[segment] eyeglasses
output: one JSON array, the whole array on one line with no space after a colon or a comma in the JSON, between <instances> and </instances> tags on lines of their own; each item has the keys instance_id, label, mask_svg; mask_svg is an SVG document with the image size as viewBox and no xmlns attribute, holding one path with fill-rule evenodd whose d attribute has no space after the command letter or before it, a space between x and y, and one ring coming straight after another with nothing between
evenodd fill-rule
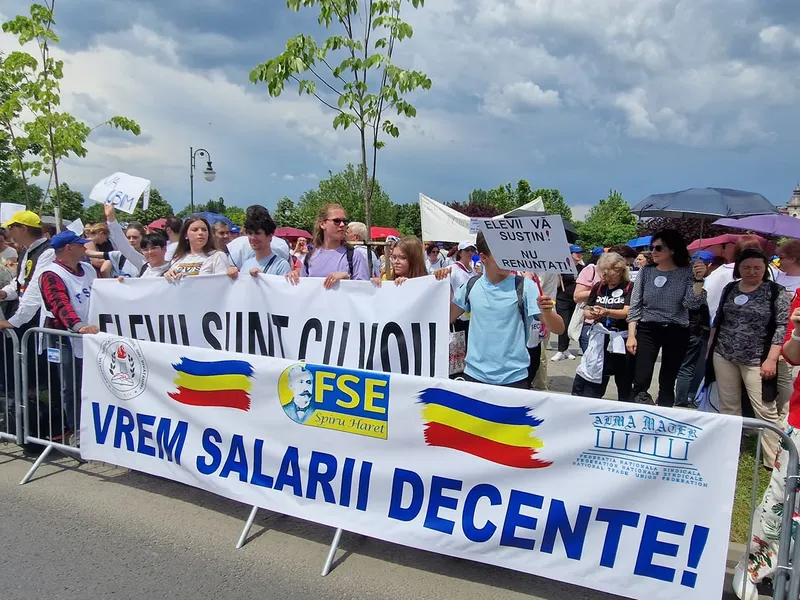
<instances>
[{"instance_id":1,"label":"eyeglasses","mask_svg":"<svg viewBox=\"0 0 800 600\"><path fill-rule=\"evenodd\" d=\"M650 246L650 251L653 252L661 252L665 250L665 246L661 245L654 245Z\"/></svg>"},{"instance_id":2,"label":"eyeglasses","mask_svg":"<svg viewBox=\"0 0 800 600\"><path fill-rule=\"evenodd\" d=\"M332 219L326 219L326 221L329 221L334 223L334 225L339 226L346 226L351 222L347 219L343 218L334 218Z\"/></svg>"},{"instance_id":3,"label":"eyeglasses","mask_svg":"<svg viewBox=\"0 0 800 600\"><path fill-rule=\"evenodd\" d=\"M435 254L439 253L439 249L437 248L433 248L435 249L431 249L430 254Z\"/></svg>"}]
</instances>

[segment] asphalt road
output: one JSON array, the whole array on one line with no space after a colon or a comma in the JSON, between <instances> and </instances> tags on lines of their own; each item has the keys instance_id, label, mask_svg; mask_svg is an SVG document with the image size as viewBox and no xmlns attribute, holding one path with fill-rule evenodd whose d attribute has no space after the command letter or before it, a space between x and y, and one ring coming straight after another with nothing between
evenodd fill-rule
<instances>
[{"instance_id":1,"label":"asphalt road","mask_svg":"<svg viewBox=\"0 0 800 600\"><path fill-rule=\"evenodd\" d=\"M241 550L233 549L249 512L249 507L187 486L99 463L79 465L76 461L54 455L25 487L18 484L32 462L13 445L0 443L0 542L4 546L0 569L0 598L7 600L38 598L74 600L139 599L195 600L199 598L279 600L477 599L508 600L612 600L618 597L494 567L403 547L345 533L332 573L326 578L319 577L333 533L332 529L261 510L246 546ZM570 381L576 362L551 363L551 388L560 391Z\"/></svg>"}]
</instances>

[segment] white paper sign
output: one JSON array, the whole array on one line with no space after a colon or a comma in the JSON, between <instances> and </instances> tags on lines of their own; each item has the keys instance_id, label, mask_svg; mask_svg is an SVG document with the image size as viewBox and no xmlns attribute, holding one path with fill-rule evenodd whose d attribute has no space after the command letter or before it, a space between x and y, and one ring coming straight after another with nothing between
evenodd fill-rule
<instances>
[{"instance_id":1,"label":"white paper sign","mask_svg":"<svg viewBox=\"0 0 800 600\"><path fill-rule=\"evenodd\" d=\"M483 233L494 258L501 269L537 272L553 272L571 274L575 274L575 266L570 253L562 218L557 215L495 219L479 219L479 228Z\"/></svg>"},{"instance_id":2,"label":"white paper sign","mask_svg":"<svg viewBox=\"0 0 800 600\"><path fill-rule=\"evenodd\" d=\"M102 204L113 203L116 209L130 214L134 213L140 197L144 197L142 206L145 211L149 206L150 180L129 175L120 171L105 178L96 184L88 197L94 201Z\"/></svg>"},{"instance_id":3,"label":"white paper sign","mask_svg":"<svg viewBox=\"0 0 800 600\"><path fill-rule=\"evenodd\" d=\"M66 229L75 233L77 236L83 236L85 227L81 219L77 219L68 225L67 224Z\"/></svg>"},{"instance_id":4,"label":"white paper sign","mask_svg":"<svg viewBox=\"0 0 800 600\"><path fill-rule=\"evenodd\" d=\"M15 213L26 210L25 206L21 204L11 203L2 203L0 206L0 223L4 223L8 222L12 218Z\"/></svg>"},{"instance_id":5,"label":"white paper sign","mask_svg":"<svg viewBox=\"0 0 800 600\"><path fill-rule=\"evenodd\" d=\"M114 279L97 280L93 286L89 322L97 324L103 331L137 339L235 351L380 371L449 377L449 282L427 277L412 279L399 286L387 281L380 289L369 281L343 281L333 290L325 290L320 278L302 278L296 287L279 276L261 275L256 279L243 272L235 282L223 275L187 277L175 285L162 278L136 278L120 283Z\"/></svg>"},{"instance_id":6,"label":"white paper sign","mask_svg":"<svg viewBox=\"0 0 800 600\"><path fill-rule=\"evenodd\" d=\"M100 334L85 337L80 448L84 459L103 461L183 483L250 505L399 544L525 572L628 597L649 600L711 600L722 595L741 432L741 417L621 403L440 379L371 372L213 350L143 342Z\"/></svg>"},{"instance_id":7,"label":"white paper sign","mask_svg":"<svg viewBox=\"0 0 800 600\"><path fill-rule=\"evenodd\" d=\"M470 221L469 233L473 235L478 233L479 230L480 232L480 225L481 219L475 218L471 218Z\"/></svg>"}]
</instances>

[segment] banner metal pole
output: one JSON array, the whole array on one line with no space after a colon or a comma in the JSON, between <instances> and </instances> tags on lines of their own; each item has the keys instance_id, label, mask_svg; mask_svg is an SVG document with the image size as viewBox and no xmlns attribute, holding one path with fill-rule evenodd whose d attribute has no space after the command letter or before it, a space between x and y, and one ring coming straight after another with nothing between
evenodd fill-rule
<instances>
[{"instance_id":1,"label":"banner metal pole","mask_svg":"<svg viewBox=\"0 0 800 600\"><path fill-rule=\"evenodd\" d=\"M236 545L236 549L241 549L245 544L251 528L254 522L254 520L258 511L258 506L253 506L244 527Z\"/></svg>"}]
</instances>

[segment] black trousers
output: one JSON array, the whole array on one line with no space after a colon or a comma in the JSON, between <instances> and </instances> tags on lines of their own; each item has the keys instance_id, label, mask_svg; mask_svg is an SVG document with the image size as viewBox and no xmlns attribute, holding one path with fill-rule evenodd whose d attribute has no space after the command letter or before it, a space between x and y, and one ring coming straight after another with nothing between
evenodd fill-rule
<instances>
[{"instance_id":1,"label":"black trousers","mask_svg":"<svg viewBox=\"0 0 800 600\"><path fill-rule=\"evenodd\" d=\"M638 400L641 395L647 394L653 377L655 365L660 351L662 356L662 362L659 377L659 389L657 402L659 406L673 407L675 399L675 385L678 374L689 344L689 328L676 325L667 325L655 323L645 323L639 322L637 329L637 351L635 361L634 383L632 392L634 399Z\"/></svg>"},{"instance_id":2,"label":"black trousers","mask_svg":"<svg viewBox=\"0 0 800 600\"><path fill-rule=\"evenodd\" d=\"M635 357L629 354L614 354L606 351L604 358L604 367L602 383L594 383L586 380L576 374L573 384L571 394L591 398L603 398L606 393L608 384L612 375L614 376L618 400L624 402L633 402L632 389Z\"/></svg>"},{"instance_id":3,"label":"black trousers","mask_svg":"<svg viewBox=\"0 0 800 600\"><path fill-rule=\"evenodd\" d=\"M558 336L558 351L561 352L568 350L570 344L570 340L568 332L569 324L576 307L576 303L574 301L562 298L557 298L556 303L556 312L563 319L566 328L564 332Z\"/></svg>"},{"instance_id":4,"label":"black trousers","mask_svg":"<svg viewBox=\"0 0 800 600\"><path fill-rule=\"evenodd\" d=\"M530 363L528 369L528 389L531 389L541 363L541 358L542 346L540 344L534 348L528 348L528 351L530 359Z\"/></svg>"}]
</instances>

